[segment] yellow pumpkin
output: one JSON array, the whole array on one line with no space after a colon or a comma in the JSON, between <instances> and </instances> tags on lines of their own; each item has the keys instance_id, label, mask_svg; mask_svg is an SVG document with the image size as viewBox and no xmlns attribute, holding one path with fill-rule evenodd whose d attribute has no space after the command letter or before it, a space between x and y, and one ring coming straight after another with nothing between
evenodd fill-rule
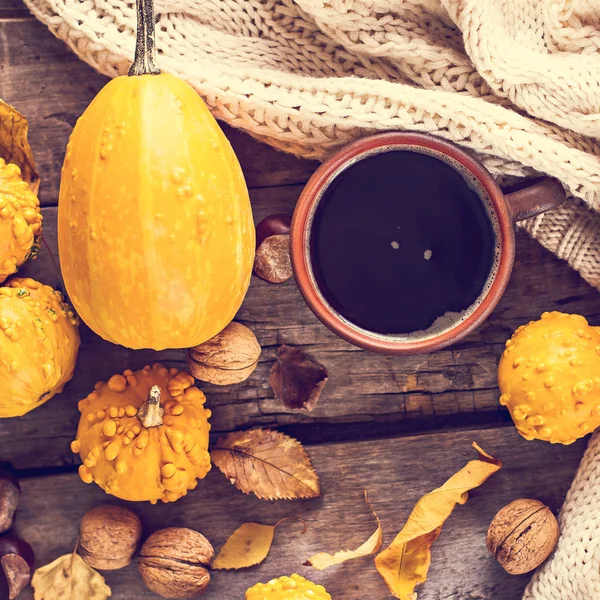
<instances>
[{"instance_id":1,"label":"yellow pumpkin","mask_svg":"<svg viewBox=\"0 0 600 600\"><path fill-rule=\"evenodd\" d=\"M500 403L508 408L519 433L528 440L539 439L553 443L570 444L600 426L600 328L590 326L583 316L553 312L543 314L541 319L518 328L506 343L506 348L499 363L498 378L501 394Z\"/></svg>"},{"instance_id":2,"label":"yellow pumpkin","mask_svg":"<svg viewBox=\"0 0 600 600\"><path fill-rule=\"evenodd\" d=\"M211 468L208 450L211 411L204 408L205 396L198 388L193 386L194 378L186 372L156 364L134 372L127 370L112 377L107 383L99 382L87 397L79 402L80 420L76 438L71 445L72 452L79 454L83 463L79 469L80 478L86 483L95 482L109 494L128 501L172 502L178 499L197 486L197 479L203 479Z\"/></svg>"},{"instance_id":3,"label":"yellow pumpkin","mask_svg":"<svg viewBox=\"0 0 600 600\"><path fill-rule=\"evenodd\" d=\"M31 190L28 185L21 177L21 169L13 163L8 164L0 157L0 283L15 272L27 259L36 255L41 241L42 219L38 198Z\"/></svg>"},{"instance_id":4,"label":"yellow pumpkin","mask_svg":"<svg viewBox=\"0 0 600 600\"><path fill-rule=\"evenodd\" d=\"M62 172L58 216L58 236L61 268L69 296L81 319L103 339L132 348L185 348L199 345L217 334L233 319L248 289L253 264L255 237L250 201L240 166L230 144L201 98L189 84L172 74L161 74L154 65L153 46L154 17L142 11L150 2L137 3L148 35L138 35L137 57L129 76L116 77L101 90L75 125L70 139Z\"/></svg>"},{"instance_id":5,"label":"yellow pumpkin","mask_svg":"<svg viewBox=\"0 0 600 600\"><path fill-rule=\"evenodd\" d=\"M58 292L47 286L28 278L11 278L0 290L0 418L21 416L44 403L62 390L64 386L72 377L80 343L77 318Z\"/></svg>"},{"instance_id":6,"label":"yellow pumpkin","mask_svg":"<svg viewBox=\"0 0 600 600\"><path fill-rule=\"evenodd\" d=\"M315 584L299 575L294 574L289 577L283 576L272 580L265 584L257 583L246 591L246 600L331 600L331 596L322 585Z\"/></svg>"}]
</instances>

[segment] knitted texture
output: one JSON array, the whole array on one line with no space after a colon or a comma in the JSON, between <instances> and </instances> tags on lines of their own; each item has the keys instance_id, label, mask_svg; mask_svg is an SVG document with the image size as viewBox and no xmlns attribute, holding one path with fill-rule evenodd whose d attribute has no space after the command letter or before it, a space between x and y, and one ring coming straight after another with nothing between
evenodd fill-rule
<instances>
[{"instance_id":1,"label":"knitted texture","mask_svg":"<svg viewBox=\"0 0 600 600\"><path fill-rule=\"evenodd\" d=\"M561 180L571 196L564 206L521 224L535 239L580 272L589 283L600 289L600 162L600 57L600 31L593 26L600 16L599 0L155 0L160 67L186 79L197 89L217 117L278 148L303 156L322 159L354 138L379 131L403 129L433 133L470 149L502 181L544 172ZM32 12L89 64L108 76L126 74L134 53L136 18L134 0L25 0Z\"/></svg>"},{"instance_id":2,"label":"knitted texture","mask_svg":"<svg viewBox=\"0 0 600 600\"><path fill-rule=\"evenodd\" d=\"M598 519L600 512L600 432L596 432L591 439L561 511L559 518L561 533L557 547L551 559L536 572L525 592L523 600L594 600L600 598L600 527Z\"/></svg>"}]
</instances>

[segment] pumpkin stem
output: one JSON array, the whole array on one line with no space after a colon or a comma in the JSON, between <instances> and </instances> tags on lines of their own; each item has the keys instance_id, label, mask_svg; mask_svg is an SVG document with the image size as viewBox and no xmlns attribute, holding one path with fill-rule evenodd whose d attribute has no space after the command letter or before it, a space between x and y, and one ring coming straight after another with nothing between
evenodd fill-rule
<instances>
[{"instance_id":1,"label":"pumpkin stem","mask_svg":"<svg viewBox=\"0 0 600 600\"><path fill-rule=\"evenodd\" d=\"M154 0L136 0L137 16L137 35L134 61L128 73L129 76L133 76L147 74L159 74L160 70L156 63L155 28Z\"/></svg>"},{"instance_id":2,"label":"pumpkin stem","mask_svg":"<svg viewBox=\"0 0 600 600\"><path fill-rule=\"evenodd\" d=\"M144 428L148 428L161 426L163 423L164 410L161 406L160 402L161 398L161 392L158 385L153 385L150 391L147 399L140 407L137 413L137 417Z\"/></svg>"}]
</instances>

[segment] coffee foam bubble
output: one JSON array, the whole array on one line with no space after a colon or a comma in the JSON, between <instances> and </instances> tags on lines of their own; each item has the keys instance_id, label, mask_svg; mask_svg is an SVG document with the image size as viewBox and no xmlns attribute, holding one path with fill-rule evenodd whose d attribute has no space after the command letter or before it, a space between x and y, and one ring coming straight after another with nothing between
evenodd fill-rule
<instances>
[{"instance_id":1,"label":"coffee foam bubble","mask_svg":"<svg viewBox=\"0 0 600 600\"><path fill-rule=\"evenodd\" d=\"M452 330L470 317L478 308L487 296L496 278L499 268L502 249L500 226L492 200L484 187L475 175L455 159L435 150L416 145L403 145L399 146L393 145L383 146L364 153L347 163L341 168L332 174L319 193L313 205L308 219L307 228L308 233L312 230L312 224L318 206L328 188L340 174L361 161L379 154L387 152L412 152L426 155L446 163L459 173L470 189L479 197L483 204L494 232L495 242L493 262L487 279L480 294L473 304L462 312L448 312L437 318L429 328L404 334L382 334L369 331L357 326L331 307L320 291L309 260L309 274L314 287L323 303L342 321L352 328L375 338L390 341L407 342L424 341L441 335ZM310 233L305 240L305 253L310 258Z\"/></svg>"}]
</instances>

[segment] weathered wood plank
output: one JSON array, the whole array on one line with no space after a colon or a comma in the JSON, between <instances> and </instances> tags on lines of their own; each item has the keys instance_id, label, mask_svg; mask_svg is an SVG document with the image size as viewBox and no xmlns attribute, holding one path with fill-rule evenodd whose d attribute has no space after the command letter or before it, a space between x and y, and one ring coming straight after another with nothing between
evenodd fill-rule
<instances>
[{"instance_id":1,"label":"weathered wood plank","mask_svg":"<svg viewBox=\"0 0 600 600\"><path fill-rule=\"evenodd\" d=\"M349 437L387 435L463 425L505 423L510 419L497 400L496 364L504 342L518 325L539 317L544 310L560 310L587 315L595 325L599 322L598 294L565 265L521 232L518 237L518 261L507 291L498 308L481 328L455 347L432 354L410 357L384 357L356 349L335 336L319 323L302 300L293 281L280 285L271 285L254 278L247 297L237 318L254 330L263 348L260 364L249 380L242 385L221 387L202 384L213 412L213 430L219 432L255 425L284 425L305 439L315 439L321 434ZM68 447L78 420L76 402L89 393L96 381L105 380L116 372L159 360L171 365L184 366L184 351L132 351L106 343L82 325L82 345L75 377L62 394L23 418L0 421L0 444L5 458L24 468L70 464L74 458ZM277 346L283 343L301 346L329 367L330 379L313 413L286 411L274 397L267 381ZM253 190L252 199L256 220L271 212L289 212L293 207L299 187L289 187ZM47 250L43 247L39 258L23 267L22 273L56 286L56 278ZM45 237L56 256L56 208L46 208L44 212ZM316 427L314 434L302 429L302 424Z\"/></svg>"},{"instance_id":2,"label":"weathered wood plank","mask_svg":"<svg viewBox=\"0 0 600 600\"><path fill-rule=\"evenodd\" d=\"M60 172L69 135L77 119L108 79L77 58L62 41L58 40L38 20L0 21L0 97L14 106L27 117L30 124L30 140L41 177L40 199L43 205L57 205ZM316 167L316 162L303 160L273 149L243 133L222 125L237 154L250 187L281 185L305 182Z\"/></svg>"},{"instance_id":3,"label":"weathered wood plank","mask_svg":"<svg viewBox=\"0 0 600 600\"><path fill-rule=\"evenodd\" d=\"M268 503L240 493L215 469L185 498L171 505L128 504L143 520L146 534L166 526L187 526L203 532L218 549L231 532L244 521L274 523L283 516L296 515L306 520L309 530L301 536L299 524L287 523L277 532L273 551L263 565L243 572L215 572L206 600L242 600L246 588L256 582L296 571L325 585L335 600L372 600L390 597L370 558L356 560L320 573L300 565L315 551L355 548L371 534L375 527L362 498L362 490L366 488L383 524L386 546L402 526L419 497L441 484L475 454L470 447L472 439L504 462L504 468L473 493L465 506L457 507L434 546L429 580L422 588L423 598L430 600L517 600L529 576L514 577L505 573L487 553L484 534L496 511L518 497L540 498L555 510L560 506L584 448L584 441L565 448L538 442L525 442L512 427L506 429L442 434L399 439L309 447L309 451L322 480L323 497L317 500ZM34 546L39 564L43 564L72 549L76 539L79 519L89 509L110 499L95 485L86 487L75 474L24 480L16 531ZM155 598L142 584L134 564L123 570L105 573L115 600L137 600ZM24 600L32 597L25 592Z\"/></svg>"},{"instance_id":4,"label":"weathered wood plank","mask_svg":"<svg viewBox=\"0 0 600 600\"><path fill-rule=\"evenodd\" d=\"M23 1L24 0L2 0L2 10L15 9L19 9L28 10L26 6Z\"/></svg>"},{"instance_id":5,"label":"weathered wood plank","mask_svg":"<svg viewBox=\"0 0 600 600\"><path fill-rule=\"evenodd\" d=\"M33 17L25 5L22 0L2 0L0 7L0 19L24 19L26 18L33 19Z\"/></svg>"}]
</instances>

